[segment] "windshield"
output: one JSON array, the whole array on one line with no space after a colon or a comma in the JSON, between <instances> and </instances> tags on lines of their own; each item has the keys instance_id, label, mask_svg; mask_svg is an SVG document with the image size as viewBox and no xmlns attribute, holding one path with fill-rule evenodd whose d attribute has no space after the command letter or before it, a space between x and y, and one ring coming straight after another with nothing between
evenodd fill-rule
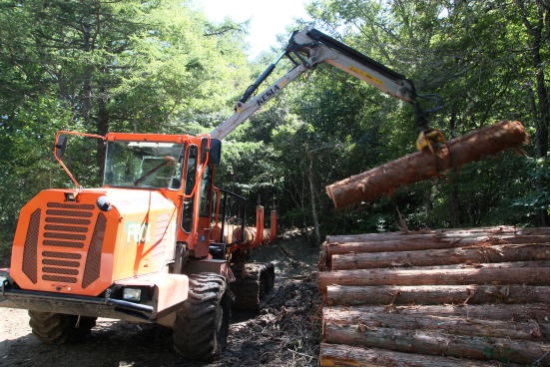
<instances>
[{"instance_id":1,"label":"windshield","mask_svg":"<svg viewBox=\"0 0 551 368\"><path fill-rule=\"evenodd\" d=\"M181 185L181 174L184 151L184 145L175 143L134 141L108 141L107 148L104 175L104 185L109 186L155 188L163 188L178 189Z\"/></svg>"}]
</instances>

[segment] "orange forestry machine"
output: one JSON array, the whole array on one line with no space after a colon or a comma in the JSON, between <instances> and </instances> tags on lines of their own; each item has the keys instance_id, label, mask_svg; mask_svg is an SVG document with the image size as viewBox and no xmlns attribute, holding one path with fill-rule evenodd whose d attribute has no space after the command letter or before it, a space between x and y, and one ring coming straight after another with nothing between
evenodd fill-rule
<instances>
[{"instance_id":1,"label":"orange forestry machine","mask_svg":"<svg viewBox=\"0 0 551 368\"><path fill-rule=\"evenodd\" d=\"M109 133L104 136L63 131L57 134L54 155L74 183L74 189L48 189L41 192L21 209L13 244L10 269L0 273L0 306L28 309L33 333L45 342L62 343L80 339L90 332L98 316L156 323L173 328L173 347L184 356L209 361L219 354L227 339L231 305L258 310L261 297L273 287L274 269L272 264L247 263L249 250L276 236L276 214L272 211L270 230L264 231L263 207L258 207L256 228L244 229L244 211L230 214L229 209L244 201L242 197L216 187L213 182L216 168L221 158L221 140L294 80L320 63L330 64L415 107L422 133L427 133L425 114L418 106L414 85L404 77L315 29L308 28L293 34L285 51L247 90L235 107L235 113L209 134L200 136L155 134ZM102 188L82 188L62 160L68 140L76 135L102 140L105 152ZM261 93L254 96L256 90L272 72L284 55L295 64L292 69ZM422 135L428 141L433 134Z\"/></svg>"},{"instance_id":2,"label":"orange forestry machine","mask_svg":"<svg viewBox=\"0 0 551 368\"><path fill-rule=\"evenodd\" d=\"M118 133L109 133L104 136L61 131L57 134L54 155L73 181L76 189L44 189L22 208L13 242L10 275L3 280L1 305L29 309L30 321L34 334L46 342L60 343L81 338L95 325L95 317L101 316L138 321L154 322L174 328L174 347L184 355L207 360L219 351L226 334L232 300L240 301L240 292L245 284L248 292L244 307L257 308L263 293L273 286L273 265L246 263L248 250L263 242L263 207L257 206L258 229L247 240L235 239L237 234L243 234L243 211L232 216L242 219L231 223L225 220L226 210L242 202L243 198L213 186L215 169L220 160L221 142L208 136ZM73 134L102 140L105 145L105 163L102 188L83 189L61 159L68 140ZM271 241L276 235L275 213L272 212ZM230 281L235 285L233 294L228 288Z\"/></svg>"}]
</instances>

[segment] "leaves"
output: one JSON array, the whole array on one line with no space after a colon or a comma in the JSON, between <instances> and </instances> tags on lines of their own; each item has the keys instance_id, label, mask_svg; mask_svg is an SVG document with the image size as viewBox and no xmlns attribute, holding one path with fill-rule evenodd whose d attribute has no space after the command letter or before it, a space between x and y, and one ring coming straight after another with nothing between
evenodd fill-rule
<instances>
[{"instance_id":1,"label":"leaves","mask_svg":"<svg viewBox=\"0 0 551 368\"><path fill-rule=\"evenodd\" d=\"M430 116L431 127L442 129L449 139L503 119L522 121L533 138L523 157L510 153L467 166L436 181L412 185L374 203L365 203L351 211L335 213L323 189L326 185L412 152L417 134L415 115L411 106L398 101L326 64L297 80L223 142L223 160L216 179L221 186L269 204L276 201L283 226L307 227L318 222L322 233L381 231L396 230L396 208L403 214L410 228L472 226L504 223L531 226L549 224L549 62L549 4L543 1L472 1L356 0L350 1L312 0L308 7L316 27L413 80L420 95L437 93L445 100L442 112ZM0 0L0 171L0 224L13 229L18 209L41 188L68 185L59 168L49 160L54 131L63 128L90 132L131 131L197 134L208 132L232 114L233 104L273 58L267 54L255 62L247 61L243 37L246 27L227 20L218 24L209 23L201 13L190 8L190 1L20 1ZM100 170L95 152L85 154L82 148L73 168L85 176L90 185L96 185ZM426 108L434 107L435 100L422 100Z\"/></svg>"},{"instance_id":2,"label":"leaves","mask_svg":"<svg viewBox=\"0 0 551 368\"><path fill-rule=\"evenodd\" d=\"M246 60L240 44L234 40L236 31L213 36L205 36L205 30L212 28L201 14L189 9L186 2L178 1L149 2L135 1L47 1L0 1L0 20L3 25L0 31L0 118L0 139L2 153L3 181L1 203L10 203L0 209L0 222L13 229L17 211L28 199L43 188L66 185L59 177L66 177L58 165L51 163L51 147L56 130L65 129L104 134L109 131L182 132L185 127L206 131L199 124L214 124L234 90L227 86L236 85ZM73 163L74 175L85 179L88 185L98 185L102 167L96 147L88 149L77 143L81 149ZM34 182L29 184L27 178L33 178Z\"/></svg>"}]
</instances>

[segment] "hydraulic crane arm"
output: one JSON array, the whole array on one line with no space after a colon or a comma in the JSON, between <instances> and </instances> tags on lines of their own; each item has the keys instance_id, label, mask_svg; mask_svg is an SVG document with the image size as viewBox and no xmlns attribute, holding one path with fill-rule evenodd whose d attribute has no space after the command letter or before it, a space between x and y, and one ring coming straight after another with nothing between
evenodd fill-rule
<instances>
[{"instance_id":1,"label":"hydraulic crane arm","mask_svg":"<svg viewBox=\"0 0 551 368\"><path fill-rule=\"evenodd\" d=\"M246 101L245 97L248 93L249 97L256 89L261 82L259 82L260 77L252 86L248 88L246 93L238 102L235 107L235 113L212 131L210 132L211 138L222 140L238 126L242 123L258 110L268 101L291 82L309 69L305 64L300 64L288 72L282 77L263 92L250 100ZM267 78L270 73L264 72L261 77ZM251 88L256 85L256 88Z\"/></svg>"},{"instance_id":2,"label":"hydraulic crane arm","mask_svg":"<svg viewBox=\"0 0 551 368\"><path fill-rule=\"evenodd\" d=\"M394 97L412 104L416 113L419 127L423 130L427 129L426 111L421 109L417 100L417 95L413 83L404 76L375 61L359 52L313 28L306 28L303 30L294 32L284 53L262 73L262 74L246 91L235 107L235 114L221 124L210 133L212 138L222 139L253 114L291 82L307 71L322 63L327 63L365 82ZM287 57L296 65L290 71L261 93L251 98L260 85L273 71L283 56Z\"/></svg>"},{"instance_id":3,"label":"hydraulic crane arm","mask_svg":"<svg viewBox=\"0 0 551 368\"><path fill-rule=\"evenodd\" d=\"M396 98L412 103L416 97L415 88L412 82L402 75L366 56L344 44L334 39L315 29L307 29L301 32L295 32L292 37L287 48L289 55L294 55L307 54L312 61L317 64L325 62L351 75L368 83L382 91Z\"/></svg>"}]
</instances>

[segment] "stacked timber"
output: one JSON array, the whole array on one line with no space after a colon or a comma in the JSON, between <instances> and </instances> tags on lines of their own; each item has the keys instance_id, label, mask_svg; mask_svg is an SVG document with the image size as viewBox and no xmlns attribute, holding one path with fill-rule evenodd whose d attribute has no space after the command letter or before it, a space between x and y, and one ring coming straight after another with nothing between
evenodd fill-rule
<instances>
[{"instance_id":1,"label":"stacked timber","mask_svg":"<svg viewBox=\"0 0 551 368\"><path fill-rule=\"evenodd\" d=\"M321 248L319 284L324 297L322 342L320 352L320 365L325 366L469 366L520 365L549 366L549 228L518 229L514 227L503 226L487 228L444 230L418 232L329 236Z\"/></svg>"}]
</instances>

